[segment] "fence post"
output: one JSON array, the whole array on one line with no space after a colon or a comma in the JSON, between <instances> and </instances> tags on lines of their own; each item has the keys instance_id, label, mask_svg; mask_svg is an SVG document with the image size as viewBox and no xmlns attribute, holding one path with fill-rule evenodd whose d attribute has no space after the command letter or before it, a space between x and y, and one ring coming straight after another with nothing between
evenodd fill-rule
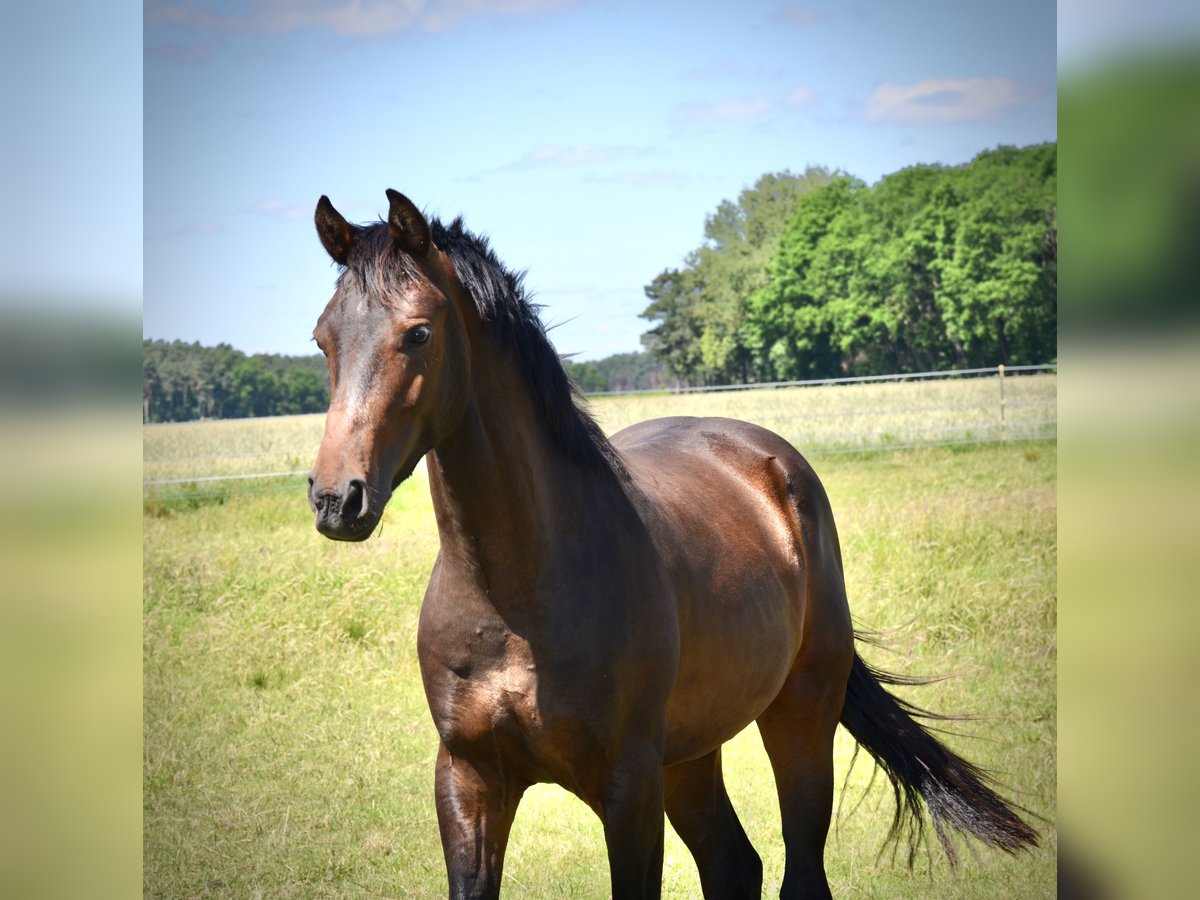
<instances>
[{"instance_id":1,"label":"fence post","mask_svg":"<svg viewBox=\"0 0 1200 900\"><path fill-rule=\"evenodd\" d=\"M1005 365L1001 363L998 367L999 380L1000 408L1001 440L1002 444L1007 442L1006 425L1006 409L1004 384L1005 372Z\"/></svg>"}]
</instances>

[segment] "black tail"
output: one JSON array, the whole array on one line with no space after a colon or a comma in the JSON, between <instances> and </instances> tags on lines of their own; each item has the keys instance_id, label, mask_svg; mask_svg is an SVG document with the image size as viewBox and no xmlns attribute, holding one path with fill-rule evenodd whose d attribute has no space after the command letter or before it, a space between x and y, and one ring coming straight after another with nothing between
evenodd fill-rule
<instances>
[{"instance_id":1,"label":"black tail","mask_svg":"<svg viewBox=\"0 0 1200 900\"><path fill-rule=\"evenodd\" d=\"M898 839L908 823L910 840L909 866L913 861L923 835L922 802L927 808L937 835L953 866L957 857L948 833L949 829L970 836L1011 853L1038 844L1037 833L1018 816L1014 805L1009 804L986 784L989 779L983 771L947 748L914 718L943 719L890 694L882 685L914 684L919 681L882 672L869 666L856 653L848 684L841 723L887 774L896 797L896 812L888 840Z\"/></svg>"}]
</instances>

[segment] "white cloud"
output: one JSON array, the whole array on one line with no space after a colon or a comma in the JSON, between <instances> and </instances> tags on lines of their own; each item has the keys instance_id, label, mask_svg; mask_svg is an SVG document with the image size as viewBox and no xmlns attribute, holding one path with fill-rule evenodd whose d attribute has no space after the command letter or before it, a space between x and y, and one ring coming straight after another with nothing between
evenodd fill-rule
<instances>
[{"instance_id":1,"label":"white cloud","mask_svg":"<svg viewBox=\"0 0 1200 900\"><path fill-rule=\"evenodd\" d=\"M257 11L257 19L267 31L290 31L307 27L323 28L342 35L363 35L382 34L410 29L417 24L423 3L419 0L334 0L330 3L324 0L251 0Z\"/></svg>"},{"instance_id":2,"label":"white cloud","mask_svg":"<svg viewBox=\"0 0 1200 900\"><path fill-rule=\"evenodd\" d=\"M763 96L753 95L724 101L712 102L690 102L677 105L672 112L672 120L677 125L699 125L724 122L742 122L757 118L771 109L771 102Z\"/></svg>"},{"instance_id":3,"label":"white cloud","mask_svg":"<svg viewBox=\"0 0 1200 900\"><path fill-rule=\"evenodd\" d=\"M933 125L994 120L1002 111L1030 99L1031 91L1008 79L994 77L959 79L925 79L912 85L882 84L867 101L864 112L865 119L870 122L887 122L915 125Z\"/></svg>"},{"instance_id":4,"label":"white cloud","mask_svg":"<svg viewBox=\"0 0 1200 900\"><path fill-rule=\"evenodd\" d=\"M823 11L803 7L793 3L784 5L770 14L767 19L774 24L801 29L814 27L824 21L827 16Z\"/></svg>"},{"instance_id":5,"label":"white cloud","mask_svg":"<svg viewBox=\"0 0 1200 900\"><path fill-rule=\"evenodd\" d=\"M375 36L417 29L428 31L451 31L467 19L488 16L516 16L558 11L568 8L573 0L248 0L246 14L222 13L194 0L147 0L144 17L147 24L165 24L197 29L276 33L308 28L324 29L345 36Z\"/></svg>"},{"instance_id":6,"label":"white cloud","mask_svg":"<svg viewBox=\"0 0 1200 900\"><path fill-rule=\"evenodd\" d=\"M797 86L789 92L784 101L789 108L796 109L811 109L820 105L820 98L816 91L812 88L807 86Z\"/></svg>"},{"instance_id":7,"label":"white cloud","mask_svg":"<svg viewBox=\"0 0 1200 900\"><path fill-rule=\"evenodd\" d=\"M444 31L453 30L464 20L475 17L492 16L519 16L562 11L574 5L572 0L423 0L418 0L422 6L421 26L428 31Z\"/></svg>"}]
</instances>

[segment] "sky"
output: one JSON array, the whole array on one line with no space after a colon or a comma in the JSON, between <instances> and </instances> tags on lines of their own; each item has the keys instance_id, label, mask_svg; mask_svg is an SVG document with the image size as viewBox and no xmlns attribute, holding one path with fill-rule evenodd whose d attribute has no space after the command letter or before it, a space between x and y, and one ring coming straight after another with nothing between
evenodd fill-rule
<instances>
[{"instance_id":1,"label":"sky","mask_svg":"<svg viewBox=\"0 0 1200 900\"><path fill-rule=\"evenodd\" d=\"M841 169L870 182L918 163L963 164L988 147L1056 141L1056 9L1051 3L875 2L813 4L752 0L730 3L598 0L242 0L238 2L147 1L144 8L143 336L229 344L248 353L312 354L311 329L332 291L337 272L317 241L311 215L322 193L352 222L371 222L386 212L385 189L394 187L443 222L461 214L470 230L487 235L506 266L523 271L559 352L587 360L640 349L646 285L702 243L705 217L765 174L817 165Z\"/></svg>"}]
</instances>

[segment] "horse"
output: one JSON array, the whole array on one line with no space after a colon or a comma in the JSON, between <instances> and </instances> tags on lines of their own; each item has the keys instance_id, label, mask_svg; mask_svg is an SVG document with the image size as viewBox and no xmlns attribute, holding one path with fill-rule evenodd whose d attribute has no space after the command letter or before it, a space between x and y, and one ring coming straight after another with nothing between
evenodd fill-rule
<instances>
[{"instance_id":1,"label":"horse","mask_svg":"<svg viewBox=\"0 0 1200 900\"><path fill-rule=\"evenodd\" d=\"M307 493L318 533L335 540L362 541L372 534L393 491L425 458L440 544L420 613L417 640L421 678L439 739L434 776L439 829L451 897L498 897L509 833L524 790L536 783L555 782L581 798L602 821L614 899L660 896L665 815L696 861L704 897L760 897L763 867L729 801L722 774L721 745L756 722L776 779L785 848L784 897L829 897L823 857L834 796L832 740L840 722L890 778L897 802L891 835L904 823L914 850L921 838L923 805L953 863L949 831L972 836L1010 853L1036 845L1038 835L990 785L986 774L944 746L918 720L926 711L897 698L883 686L907 681L872 668L857 654L831 502L810 464L786 440L759 426L731 419L675 417L645 421L607 438L582 404L522 282L460 218L444 225L389 188L387 220L352 226L323 195L314 214L319 240L339 269L336 287L313 332L328 361L332 398Z\"/></svg>"}]
</instances>

